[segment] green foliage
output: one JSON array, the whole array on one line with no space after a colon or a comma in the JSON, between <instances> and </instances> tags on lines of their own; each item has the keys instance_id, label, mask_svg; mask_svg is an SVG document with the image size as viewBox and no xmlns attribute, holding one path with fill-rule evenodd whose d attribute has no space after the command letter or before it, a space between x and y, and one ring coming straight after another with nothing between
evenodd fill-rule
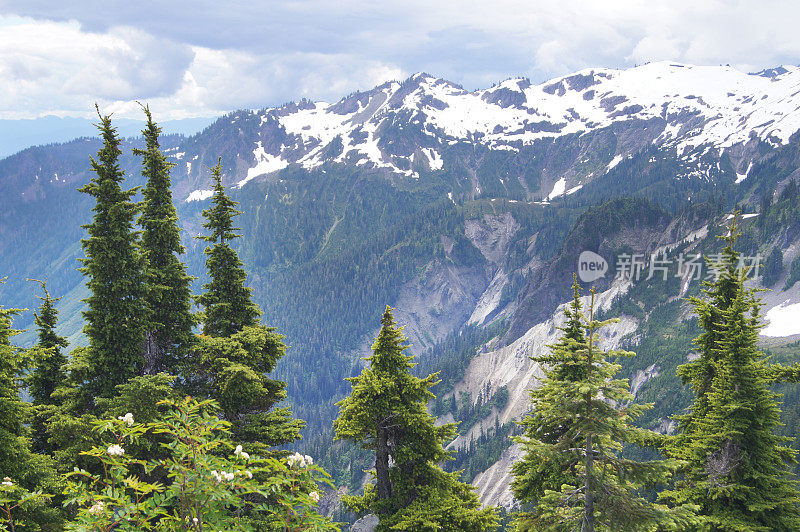
<instances>
[{"instance_id":1,"label":"green foliage","mask_svg":"<svg viewBox=\"0 0 800 532\"><path fill-rule=\"evenodd\" d=\"M579 286L575 280L571 307L564 310L567 321L561 341L551 346L551 353L534 359L544 365L545 378L540 387L531 392L533 412L522 421L526 435L516 439L526 451L525 459L513 466L513 489L519 500L538 503L532 511L518 514L516 525L518 530L626 530L664 527L685 529L694 523L690 504L673 510L648 502L638 492L644 487L666 482L677 464L670 461L639 462L622 457L622 443L643 443L653 438L653 434L633 426L632 421L651 405L636 405L625 381L614 378L621 366L608 361L608 356L633 356L633 353L621 351L602 352L597 349L597 329L616 320L594 320L594 289L586 318L581 311Z\"/></svg>"},{"instance_id":2,"label":"green foliage","mask_svg":"<svg viewBox=\"0 0 800 532\"><path fill-rule=\"evenodd\" d=\"M35 405L52 403L51 395L59 384L64 381L64 373L62 367L67 360L61 350L68 345L67 340L56 333L58 314L54 304L59 298L52 298L47 290L45 281L38 281L41 285L45 296L40 298L42 303L35 315L35 322L38 332L38 342L29 354L32 360L34 368L26 382L30 396Z\"/></svg>"},{"instance_id":3,"label":"green foliage","mask_svg":"<svg viewBox=\"0 0 800 532\"><path fill-rule=\"evenodd\" d=\"M413 356L403 354L406 340L393 318L388 306L381 320L382 327L373 347L373 355L365 359L370 363L357 377L350 378L352 394L338 403L340 415L334 422L336 438L360 443L362 447L375 452L375 484L368 484L362 496L351 496L344 499L345 505L359 513L374 512L380 517L379 530L487 530L496 527L496 514L493 508L482 509L472 488L458 480L458 474L444 472L438 464L452 457L442 446L455 436L455 424L434 426L434 419L425 408L433 395L428 389L436 383L436 374L421 379L411 374Z\"/></svg>"},{"instance_id":4,"label":"green foliage","mask_svg":"<svg viewBox=\"0 0 800 532\"><path fill-rule=\"evenodd\" d=\"M232 423L232 430L237 440L250 443L260 454L268 454L270 447L283 445L299 439L304 422L292 419L291 411L287 407L273 408L276 404L286 398L285 383L268 377L280 358L287 352L283 337L272 328L258 325L245 327L227 338L201 336L195 349L192 362L185 372L187 389L197 395L215 399L221 407L224 419Z\"/></svg>"},{"instance_id":5,"label":"green foliage","mask_svg":"<svg viewBox=\"0 0 800 532\"><path fill-rule=\"evenodd\" d=\"M27 352L33 368L25 380L33 405L33 412L31 422L33 450L37 452L48 452L52 450L47 442L45 423L54 401L51 396L57 387L63 383L66 377L63 367L67 361L66 357L60 350L68 345L67 340L56 333L57 319L58 312L55 307L55 303L61 298L52 298L47 290L45 281L38 281L41 285L45 296L40 298L42 303L35 315L35 321L38 331L38 343Z\"/></svg>"},{"instance_id":6,"label":"green foliage","mask_svg":"<svg viewBox=\"0 0 800 532\"><path fill-rule=\"evenodd\" d=\"M134 153L143 156L142 176L148 181L143 190L142 211L137 223L142 227L141 243L142 253L146 263L144 274L147 289L144 300L150 312L146 336L145 365L143 373L156 373L160 371L174 371L180 359L187 356L187 351L194 341L192 330L195 320L191 312L191 301L190 286L192 280L178 256L186 251L181 243L177 212L172 199L170 170L174 164L168 162L160 150L159 138L160 128L154 123L148 106L143 106L147 121L143 134L146 142L146 149L135 149Z\"/></svg>"},{"instance_id":7,"label":"green foliage","mask_svg":"<svg viewBox=\"0 0 800 532\"><path fill-rule=\"evenodd\" d=\"M20 313L20 309L8 309L0 306L0 472L7 478L3 480L2 495L6 511L21 516L28 523L27 527L20 527L20 530L38 530L47 525L57 526L59 518L58 514L34 503L41 498L30 493L42 488L52 488L54 484L54 470L52 462L49 457L31 452L30 431L28 425L31 415L31 407L20 399L22 376L27 369L29 360L26 351L11 344L10 339L19 332L11 327L13 318ZM26 501L22 507L8 499L15 496L20 501ZM6 519L11 520L13 515L6 513Z\"/></svg>"},{"instance_id":8,"label":"green foliage","mask_svg":"<svg viewBox=\"0 0 800 532\"><path fill-rule=\"evenodd\" d=\"M27 519L28 515L37 510L49 501L50 497L40 491L31 492L15 484L10 477L4 477L0 485L0 530L7 531L17 531L40 530L35 523Z\"/></svg>"},{"instance_id":9,"label":"green foliage","mask_svg":"<svg viewBox=\"0 0 800 532\"><path fill-rule=\"evenodd\" d=\"M732 248L739 234L736 219L729 226L721 262L715 265L722 273L716 281L706 284L705 297L691 299L703 331L695 341L701 357L680 367L679 374L691 387L696 398L689 413L678 416L680 433L668 447L669 454L688 463L674 489L663 494L664 498L678 503L691 502L699 506L705 530L795 530L800 527L799 498L794 481L788 478L789 466L795 463L795 453L784 444L788 439L776 435L780 419L777 395L768 388L776 378L775 371L755 346L759 327L759 303L754 290L744 286L747 272L738 270L739 254Z\"/></svg>"},{"instance_id":10,"label":"green foliage","mask_svg":"<svg viewBox=\"0 0 800 532\"><path fill-rule=\"evenodd\" d=\"M81 271L88 279L87 284L91 294L85 301L89 308L83 313L86 323L84 330L89 339L87 359L90 363L89 387L96 396L112 395L115 386L141 373L144 362L143 351L148 314L145 302L145 289L143 271L143 259L140 252L137 233L133 229L138 208L131 200L137 189L124 191L121 187L124 174L119 164L120 140L108 116L100 116L99 128L104 145L91 162L95 177L79 190L93 197L95 201L93 222L84 226L89 237L81 241L86 254Z\"/></svg>"},{"instance_id":11,"label":"green foliage","mask_svg":"<svg viewBox=\"0 0 800 532\"><path fill-rule=\"evenodd\" d=\"M68 526L68 530L234 530L238 531L255 530L254 519L263 516L260 522L268 524L270 530L285 529L338 530L337 526L312 510L319 499L318 485L329 483L327 474L304 457L299 468L280 460L252 457L230 441L229 424L215 416L216 403L187 398L180 401L164 401L167 410L164 416L149 424L137 423L131 414L93 423L93 431L106 442L83 453L102 466L100 474L77 468L69 476L66 505L78 507L77 520ZM127 451L128 445L135 444L149 433L164 438L165 459L147 460L134 458ZM166 482L147 482L140 477L158 470L166 471Z\"/></svg>"},{"instance_id":12,"label":"green foliage","mask_svg":"<svg viewBox=\"0 0 800 532\"><path fill-rule=\"evenodd\" d=\"M237 254L229 245L229 241L239 236L233 226L233 217L241 213L235 209L237 204L226 195L222 183L221 160L212 170L212 178L214 182L214 193L211 207L202 212L207 221L203 225L211 234L200 238L210 243L204 253L208 256L206 261L210 282L204 285L205 292L196 298L197 302L204 307L203 334L220 337L231 336L246 327L256 325L260 312L251 299L251 289L245 287L246 276L242 263Z\"/></svg>"}]
</instances>

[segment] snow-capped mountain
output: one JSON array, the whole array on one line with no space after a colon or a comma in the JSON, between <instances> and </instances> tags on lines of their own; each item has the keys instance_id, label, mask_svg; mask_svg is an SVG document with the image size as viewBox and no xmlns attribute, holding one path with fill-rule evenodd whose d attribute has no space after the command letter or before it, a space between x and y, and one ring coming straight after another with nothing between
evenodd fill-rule
<instances>
[{"instance_id":1,"label":"snow-capped mountain","mask_svg":"<svg viewBox=\"0 0 800 532\"><path fill-rule=\"evenodd\" d=\"M273 108L232 112L193 137L163 136L161 146L173 162L173 191L187 250L185 259L192 276L205 274L202 244L192 237L203 233L202 212L211 197L209 168L222 159L225 184L243 212L237 220L244 238L236 240L265 322L275 325L292 347L280 371L297 414L308 422L305 441L316 450L334 449L324 439L340 397L370 346L384 305L392 305L425 370L441 371L448 388L435 392L461 406L436 415L462 421L459 466L471 472L485 502L513 504L508 487L508 456L472 451L490 432L506 430L528 405L526 391L540 374L527 357L544 349L557 335L558 308L570 299L572 277L580 253L588 249L612 260L620 253L652 254L656 249L715 252L719 225L733 209L747 212L743 249L770 258L768 273L755 282L766 288L764 337L781 347L800 335L796 317L800 296L800 193L794 183L800 172L800 68L787 66L749 75L731 68L654 63L626 70L588 69L537 85L518 78L472 92L424 73L347 96L334 103L302 101ZM98 138L28 149L0 161L0 279L0 305L34 309L38 302L27 278L48 279L52 294L61 295L62 331L73 343L81 342L83 280L76 268L92 200L75 190L92 178L88 158L100 148ZM609 310L624 319L615 342L633 342L642 355L625 368L637 384L637 396L659 401L665 413L680 390L673 367L689 355L693 332L685 299L700 288L672 278L631 285ZM120 160L128 186L141 185L140 159L131 152L142 139L127 139ZM623 293L607 278L596 283L608 295ZM28 328L33 316L26 312L15 325ZM668 391L655 399L653 385ZM32 341L33 329L17 338ZM370 465L352 463L354 472Z\"/></svg>"},{"instance_id":2,"label":"snow-capped mountain","mask_svg":"<svg viewBox=\"0 0 800 532\"><path fill-rule=\"evenodd\" d=\"M420 73L402 82L388 82L367 92L355 93L335 103L307 102L259 111L259 139L252 148L252 163L239 184L294 164L310 169L328 162L348 163L416 177L415 164L434 170L442 169L446 148L461 143L481 144L492 149L515 151L536 141L569 135L579 135L631 121L648 122L653 143L673 147L688 157L696 148L724 150L747 142L753 136L772 143L784 143L800 126L800 67L782 67L748 75L728 66L695 66L661 62L624 70L588 69L537 85L525 79L509 79L492 88L470 92L450 82ZM549 194L551 198L565 193L569 188L563 184ZM611 167L624 156L617 153L610 163Z\"/></svg>"}]
</instances>

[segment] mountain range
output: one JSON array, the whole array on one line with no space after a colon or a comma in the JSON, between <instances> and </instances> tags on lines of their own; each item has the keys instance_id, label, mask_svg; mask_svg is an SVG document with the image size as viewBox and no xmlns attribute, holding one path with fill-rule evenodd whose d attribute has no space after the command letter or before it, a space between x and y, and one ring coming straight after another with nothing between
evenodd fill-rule
<instances>
[{"instance_id":1,"label":"mountain range","mask_svg":"<svg viewBox=\"0 0 800 532\"><path fill-rule=\"evenodd\" d=\"M456 464L477 487L484 502L512 507L507 467L520 451L509 439L529 405L526 390L536 385L542 369L528 358L555 341L581 253L588 250L608 261L608 274L595 280L603 314L621 318L604 341L640 353L623 366L637 396L656 405L640 422L667 432L675 427L668 417L688 405L688 396L675 376L675 367L692 355L697 326L686 298L700 293L702 280L677 266L679 256L716 253L723 224L735 210L743 211L741 250L760 261L752 282L765 288L763 346L781 360L794 360L800 353L800 200L795 182L800 170L800 68L783 66L748 75L728 66L694 66L662 62L624 70L593 68L538 84L511 78L485 90L467 91L456 84L422 73L327 103L303 100L274 108L231 112L193 136L163 135L161 145L172 162L173 192L183 228L189 271L204 282L200 214L211 196L209 169L220 157L232 196L240 203L241 253L265 321L287 336L290 352L276 372L287 382L292 409L308 423L300 447L322 458L340 485L356 490L368 465L358 451L331 441L330 422L348 385L343 379L358 373L385 304L393 306L419 360L418 371L442 371L432 411L443 420L461 421L460 436L451 444ZM86 292L77 269L84 223L89 220L91 203L75 190L90 179L89 158L100 147L97 139L84 138L69 142L29 148L0 161L0 274L9 278L0 290L3 305L34 308L36 290L25 278L48 278L51 292L60 296L61 330L75 346L82 342L80 312ZM786 433L800 429L800 389L786 387ZM130 150L142 141L128 139L122 160L130 185L142 185L139 162ZM645 275L635 278L621 274L624 257L641 256ZM651 256L669 259L663 274L648 276ZM33 316L26 312L16 325L29 327Z\"/></svg>"}]
</instances>

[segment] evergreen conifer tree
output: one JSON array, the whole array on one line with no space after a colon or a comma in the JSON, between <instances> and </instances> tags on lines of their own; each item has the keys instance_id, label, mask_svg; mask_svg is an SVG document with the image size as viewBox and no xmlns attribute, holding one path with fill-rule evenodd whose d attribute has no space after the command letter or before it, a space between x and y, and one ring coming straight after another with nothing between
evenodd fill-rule
<instances>
[{"instance_id":1,"label":"evergreen conifer tree","mask_svg":"<svg viewBox=\"0 0 800 532\"><path fill-rule=\"evenodd\" d=\"M190 285L192 278L187 275L184 265L177 257L186 251L181 243L177 212L173 203L171 188L170 170L175 163L169 163L160 150L159 135L161 130L153 120L149 107L143 106L147 121L143 133L146 143L146 148L133 151L144 158L142 174L147 180L143 192L143 204L138 223L142 228L141 248L146 262L145 277L146 287L145 302L151 312L146 337L144 374L152 374L164 370L169 371L175 368L179 358L186 356L187 348L195 341L192 329L195 321L191 311Z\"/></svg>"},{"instance_id":2,"label":"evergreen conifer tree","mask_svg":"<svg viewBox=\"0 0 800 532\"><path fill-rule=\"evenodd\" d=\"M520 424L524 429L525 436L514 439L527 451L523 459L512 466L513 481L511 486L518 501L532 502L544 495L545 489L560 491L561 486L566 478L573 480L577 479L575 468L577 464L573 459L571 464L568 455L554 455L547 460L542 460L533 442L540 442L551 445L555 444L567 434L569 419L554 419L550 410L536 408L531 414L524 417ZM565 326L559 328L564 334L557 343L548 347L549 353L532 359L543 365L547 374L547 378L557 382L578 382L586 378L586 370L581 351L586 349L588 344L581 311L580 288L574 276L572 303L564 311L566 322ZM535 404L546 399L547 388L543 386L530 391L532 400Z\"/></svg>"},{"instance_id":3,"label":"evergreen conifer tree","mask_svg":"<svg viewBox=\"0 0 800 532\"><path fill-rule=\"evenodd\" d=\"M28 425L31 414L31 406L22 400L20 385L23 380L23 375L28 369L28 357L26 351L11 344L11 338L20 332L12 328L12 322L15 316L21 313L21 309L5 308L0 304L0 476L9 477L5 481L20 485L28 490L41 489L54 489L56 483L53 465L49 457L31 452ZM25 512L25 518L32 521L30 530L60 530L60 516L57 509L33 504L29 507L21 509Z\"/></svg>"},{"instance_id":4,"label":"evergreen conifer tree","mask_svg":"<svg viewBox=\"0 0 800 532\"><path fill-rule=\"evenodd\" d=\"M40 283L44 296L38 297L42 302L34 317L38 332L38 342L31 350L31 355L34 367L27 380L28 392L34 405L40 405L53 404L52 394L59 385L63 384L65 377L64 366L68 360L62 352L62 348L68 347L67 339L55 333L59 314L54 304L61 298L53 298L47 289L45 281L32 280Z\"/></svg>"},{"instance_id":5,"label":"evergreen conifer tree","mask_svg":"<svg viewBox=\"0 0 800 532\"><path fill-rule=\"evenodd\" d=\"M19 383L21 375L25 368L25 358L24 351L10 343L10 338L20 332L11 328L13 318L21 313L21 309L9 309L0 307L0 470L4 475L20 479L25 474L23 457L28 454L27 429L26 425L29 415L28 405L20 397Z\"/></svg>"},{"instance_id":6,"label":"evergreen conifer tree","mask_svg":"<svg viewBox=\"0 0 800 532\"><path fill-rule=\"evenodd\" d=\"M573 302L565 312L567 319L561 340L550 347L550 354L534 359L544 364L545 378L540 387L530 392L534 412L524 418L525 436L517 439L526 451L525 459L513 466L515 494L523 501L537 503L533 511L519 514L515 521L518 530L594 531L653 530L659 527L676 528L689 526L692 522L692 508L687 506L673 510L651 503L640 496L639 489L667 481L676 464L669 461L638 462L624 457L621 451L623 444L647 441L650 432L633 426L632 421L651 405L636 405L626 380L614 379L621 366L606 360L610 356L633 356L631 352L619 351L602 352L597 346L599 328L617 320L595 321L593 289L587 319L581 311L579 287L576 280L573 286Z\"/></svg>"},{"instance_id":7,"label":"evergreen conifer tree","mask_svg":"<svg viewBox=\"0 0 800 532\"><path fill-rule=\"evenodd\" d=\"M229 241L238 236L232 222L234 216L238 214L236 203L227 196L222 185L221 162L211 169L215 184L211 207L202 212L208 221L203 226L211 231L211 236L200 237L211 244L205 250L210 281L204 287L207 291L195 299L205 307L203 330L185 373L188 391L214 399L221 405L224 419L232 423L232 432L237 440L249 444L249 449L264 455L270 454L270 448L298 440L303 422L292 418L291 410L287 407L275 408L286 396L286 383L267 376L286 353L283 337L273 328L258 324L260 311L251 298L251 290L245 286L246 274L236 251L231 248Z\"/></svg>"},{"instance_id":8,"label":"evergreen conifer tree","mask_svg":"<svg viewBox=\"0 0 800 532\"><path fill-rule=\"evenodd\" d=\"M90 164L96 175L89 183L78 190L95 198L93 222L84 226L89 236L81 242L86 255L81 271L88 279L89 296L85 301L88 307L84 314L86 322L84 330L89 340L88 360L91 367L89 375L89 389L95 396L112 396L116 386L141 373L144 365L143 351L148 315L146 306L142 256L139 249L138 234L133 229L138 207L131 200L137 189L123 190L121 186L124 174L118 162L121 141L109 117L100 115L98 126L104 144Z\"/></svg>"},{"instance_id":9,"label":"evergreen conifer tree","mask_svg":"<svg viewBox=\"0 0 800 532\"><path fill-rule=\"evenodd\" d=\"M38 343L29 350L29 358L34 367L27 378L26 382L33 407L33 416L31 422L32 449L37 452L48 452L53 451L47 441L46 422L53 412L53 408L57 401L51 396L57 387L64 385L66 378L66 372L64 368L68 358L61 352L68 344L67 340L56 333L58 311L54 303L61 298L52 298L46 286L46 282L35 280L41 284L44 295L39 297L42 301L39 311L34 313L35 321L38 331Z\"/></svg>"},{"instance_id":10,"label":"evergreen conifer tree","mask_svg":"<svg viewBox=\"0 0 800 532\"><path fill-rule=\"evenodd\" d=\"M679 374L691 387L696 397L689 413L678 417L679 433L668 446L669 454L688 463L673 490L663 493L664 499L680 503L688 501L699 505L705 531L787 531L800 529L799 499L795 482L789 478L789 466L795 463L795 453L784 444L789 439L775 435L781 419L776 395L768 386L778 379L796 380L796 370L769 365L764 355L757 350L756 343L760 326L759 307L756 291L745 286L747 269L740 266L739 254L732 249L738 235L736 217L724 237L726 244L721 257L713 266L720 274L718 279L706 285L704 298L693 298L692 302L704 332L695 340L701 357L680 367Z\"/></svg>"},{"instance_id":11,"label":"evergreen conifer tree","mask_svg":"<svg viewBox=\"0 0 800 532\"><path fill-rule=\"evenodd\" d=\"M376 513L380 521L378 530L420 530L479 531L493 529L497 524L495 508L482 509L472 487L458 480L459 473L445 473L438 463L452 458L442 445L455 437L455 424L437 426L425 407L434 396L428 389L436 383L437 373L420 379L411 374L413 356L404 354L406 339L393 319L391 308L387 307L381 321L382 327L373 347L373 355L366 359L369 363L359 376L348 379L352 385L351 395L338 403L340 414L334 423L336 438L354 441L375 452L375 483L366 486L363 495L344 498L345 504L359 513Z\"/></svg>"},{"instance_id":12,"label":"evergreen conifer tree","mask_svg":"<svg viewBox=\"0 0 800 532\"><path fill-rule=\"evenodd\" d=\"M196 298L198 303L204 307L203 334L218 337L228 337L240 331L245 327L257 325L260 312L257 306L251 300L251 289L245 286L246 275L241 261L228 242L239 236L236 232L238 228L233 227L233 217L241 213L236 210L237 203L226 195L222 182L221 159L216 166L211 169L214 182L214 190L211 207L202 212L207 221L202 225L212 233L207 236L198 237L210 243L205 252L207 258L206 263L210 280L204 287L205 292Z\"/></svg>"}]
</instances>

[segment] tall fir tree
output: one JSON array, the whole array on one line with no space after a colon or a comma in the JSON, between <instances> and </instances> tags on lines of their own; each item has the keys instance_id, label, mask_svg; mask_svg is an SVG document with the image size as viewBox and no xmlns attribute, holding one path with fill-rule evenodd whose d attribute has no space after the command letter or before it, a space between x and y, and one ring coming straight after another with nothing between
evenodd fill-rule
<instances>
[{"instance_id":1,"label":"tall fir tree","mask_svg":"<svg viewBox=\"0 0 800 532\"><path fill-rule=\"evenodd\" d=\"M170 172L175 163L169 163L160 150L159 137L161 130L153 120L149 107L143 106L147 121L143 133L146 143L145 149L137 149L133 152L143 157L142 175L147 179L143 194L142 211L137 223L142 227L141 249L146 260L145 277L146 289L145 302L151 313L146 334L144 374L153 374L162 371L174 371L181 358L185 357L195 338L192 329L195 319L191 311L191 299L190 286L192 279L186 272L185 266L177 257L186 251L181 242L177 213L172 199Z\"/></svg>"},{"instance_id":2,"label":"tall fir tree","mask_svg":"<svg viewBox=\"0 0 800 532\"><path fill-rule=\"evenodd\" d=\"M44 295L38 297L42 302L37 312L34 313L34 319L37 330L38 343L30 350L32 362L34 367L27 379L28 392L34 405L42 405L53 404L52 394L59 385L63 384L65 377L64 367L67 362L67 358L61 350L70 344L65 338L57 334L58 312L54 304L62 298L52 298L44 281L28 279L40 283Z\"/></svg>"},{"instance_id":3,"label":"tall fir tree","mask_svg":"<svg viewBox=\"0 0 800 532\"><path fill-rule=\"evenodd\" d=\"M427 403L435 397L428 389L437 383L437 373L420 379L411 374L413 356L404 354L407 340L393 318L391 310L388 306L381 320L382 327L373 347L373 355L365 359L370 363L359 376L348 379L352 386L351 395L338 403L340 414L334 423L336 439L349 440L375 452L375 483L366 485L363 495L344 498L345 505L360 513L376 513L379 518L378 530L417 530L480 531L493 529L497 524L495 508L481 508L473 487L458 480L459 473L449 473L442 470L438 463L452 458L442 445L452 440L456 433L455 424L434 425L435 419L427 412Z\"/></svg>"},{"instance_id":4,"label":"tall fir tree","mask_svg":"<svg viewBox=\"0 0 800 532\"><path fill-rule=\"evenodd\" d=\"M216 166L211 169L214 182L214 190L211 207L202 212L207 221L202 225L210 231L210 235L199 237L210 244L204 251L207 256L206 264L210 280L204 287L205 292L196 298L197 302L204 307L203 334L216 337L227 337L241 331L244 327L257 325L260 312L257 306L251 300L251 289L245 286L246 275L241 261L229 242L240 235L235 232L240 229L233 227L233 217L241 213L236 210L237 203L226 195L222 182L221 159Z\"/></svg>"},{"instance_id":5,"label":"tall fir tree","mask_svg":"<svg viewBox=\"0 0 800 532\"><path fill-rule=\"evenodd\" d=\"M778 396L768 388L776 380L796 380L796 371L770 365L765 357L756 347L760 322L759 313L760 305L755 290L745 286L748 271L733 246L739 235L735 216L723 238L727 242L719 259L709 264L720 277L706 284L705 297L691 299L704 332L695 340L701 357L680 367L677 373L691 386L695 399L689 413L679 416L679 433L667 447L671 455L688 463L674 489L661 494L665 499L677 503L688 501L699 505L703 531L787 531L800 529L799 498L795 481L791 479L789 466L795 463L795 453L784 444L790 439L777 436L776 431L780 424L780 409L777 402Z\"/></svg>"},{"instance_id":6,"label":"tall fir tree","mask_svg":"<svg viewBox=\"0 0 800 532\"><path fill-rule=\"evenodd\" d=\"M286 397L286 383L269 377L278 362L287 353L283 338L274 328L258 324L260 311L251 298L251 290L245 286L246 275L241 260L228 242L238 236L232 222L237 213L236 203L226 195L222 182L221 162L211 169L215 184L211 207L202 212L208 221L204 225L212 234L201 238L210 243L205 250L210 281L204 286L206 292L195 299L205 307L203 330L185 372L187 388L190 392L217 400L222 408L223 417L232 423L233 436L260 454L271 454L270 449L299 439L303 421L293 419L290 408L275 406Z\"/></svg>"},{"instance_id":7,"label":"tall fir tree","mask_svg":"<svg viewBox=\"0 0 800 532\"><path fill-rule=\"evenodd\" d=\"M26 359L24 350L11 344L10 339L21 331L12 328L13 319L21 313L22 309L5 308L0 305L0 471L6 476L21 479L25 474L23 457L28 455L28 435L27 424L30 412L29 407L20 397L20 382L22 373L26 370ZM0 283L5 281L1 278Z\"/></svg>"},{"instance_id":8,"label":"tall fir tree","mask_svg":"<svg viewBox=\"0 0 800 532\"><path fill-rule=\"evenodd\" d=\"M144 265L134 224L138 207L131 199L137 189L123 190L121 186L124 174L118 162L121 141L109 117L101 115L98 107L99 125L103 145L91 162L92 169L96 174L89 183L78 190L95 198L93 222L84 226L89 236L81 241L86 254L81 271L88 279L89 297L84 301L89 308L83 314L86 321L84 330L89 340L88 360L90 367L88 388L95 396L112 396L116 386L141 373L144 366L143 352L148 316L145 300Z\"/></svg>"},{"instance_id":9,"label":"tall fir tree","mask_svg":"<svg viewBox=\"0 0 800 532\"><path fill-rule=\"evenodd\" d=\"M31 406L21 399L21 385L24 379L23 375L29 370L29 358L25 350L11 343L11 338L21 332L12 328L13 319L23 311L21 309L7 308L0 305L0 476L9 477L5 481L24 487L28 490L41 489L53 490L57 487L52 460L48 457L31 451L30 430ZM32 504L27 507L20 508L24 513L24 518L31 521L25 530L63 530L58 509L37 504ZM13 505L5 504L6 511Z\"/></svg>"},{"instance_id":10,"label":"tall fir tree","mask_svg":"<svg viewBox=\"0 0 800 532\"><path fill-rule=\"evenodd\" d=\"M566 454L554 454L547 460L542 460L533 441L553 445L566 435L570 428L568 419L554 419L551 410L536 408L519 423L524 428L524 436L514 439L526 451L522 460L512 465L513 476L512 487L517 500L529 503L534 502L544 494L545 490L560 490L565 478L577 481L576 461ZM587 378L585 363L581 354L588 346L581 308L580 288L574 276L572 303L564 310L566 322L565 327L558 327L564 334L557 343L548 347L549 352L539 357L531 358L544 366L548 382L579 382ZM545 400L547 388L545 386L530 391L533 404Z\"/></svg>"},{"instance_id":11,"label":"tall fir tree","mask_svg":"<svg viewBox=\"0 0 800 532\"><path fill-rule=\"evenodd\" d=\"M28 279L40 283L44 295L39 297L42 303L34 316L38 334L37 344L28 351L33 368L26 378L27 389L32 402L31 436L33 451L51 453L52 447L48 441L46 425L58 401L52 396L57 387L62 386L66 380L65 367L68 360L61 349L68 346L67 340L56 333L58 314L55 304L60 298L52 298L44 281Z\"/></svg>"},{"instance_id":12,"label":"tall fir tree","mask_svg":"<svg viewBox=\"0 0 800 532\"><path fill-rule=\"evenodd\" d=\"M652 434L633 425L633 420L652 405L635 405L627 381L614 378L621 367L607 359L611 356L634 356L629 351L603 351L598 348L597 329L619 320L595 321L593 289L586 318L581 311L579 284L573 284L573 301L565 313L567 320L561 340L550 347L550 353L533 359L543 364L545 376L541 386L531 391L533 412L523 419L524 436L516 439L526 452L524 459L513 466L513 489L519 500L536 504L532 511L519 513L515 519L516 530L591 531L597 530L618 531L630 530L687 529L694 523L691 505L673 509L647 501L640 494L640 489L667 481L676 463L662 460L640 462L625 458L622 452L623 444L648 441Z\"/></svg>"}]
</instances>

